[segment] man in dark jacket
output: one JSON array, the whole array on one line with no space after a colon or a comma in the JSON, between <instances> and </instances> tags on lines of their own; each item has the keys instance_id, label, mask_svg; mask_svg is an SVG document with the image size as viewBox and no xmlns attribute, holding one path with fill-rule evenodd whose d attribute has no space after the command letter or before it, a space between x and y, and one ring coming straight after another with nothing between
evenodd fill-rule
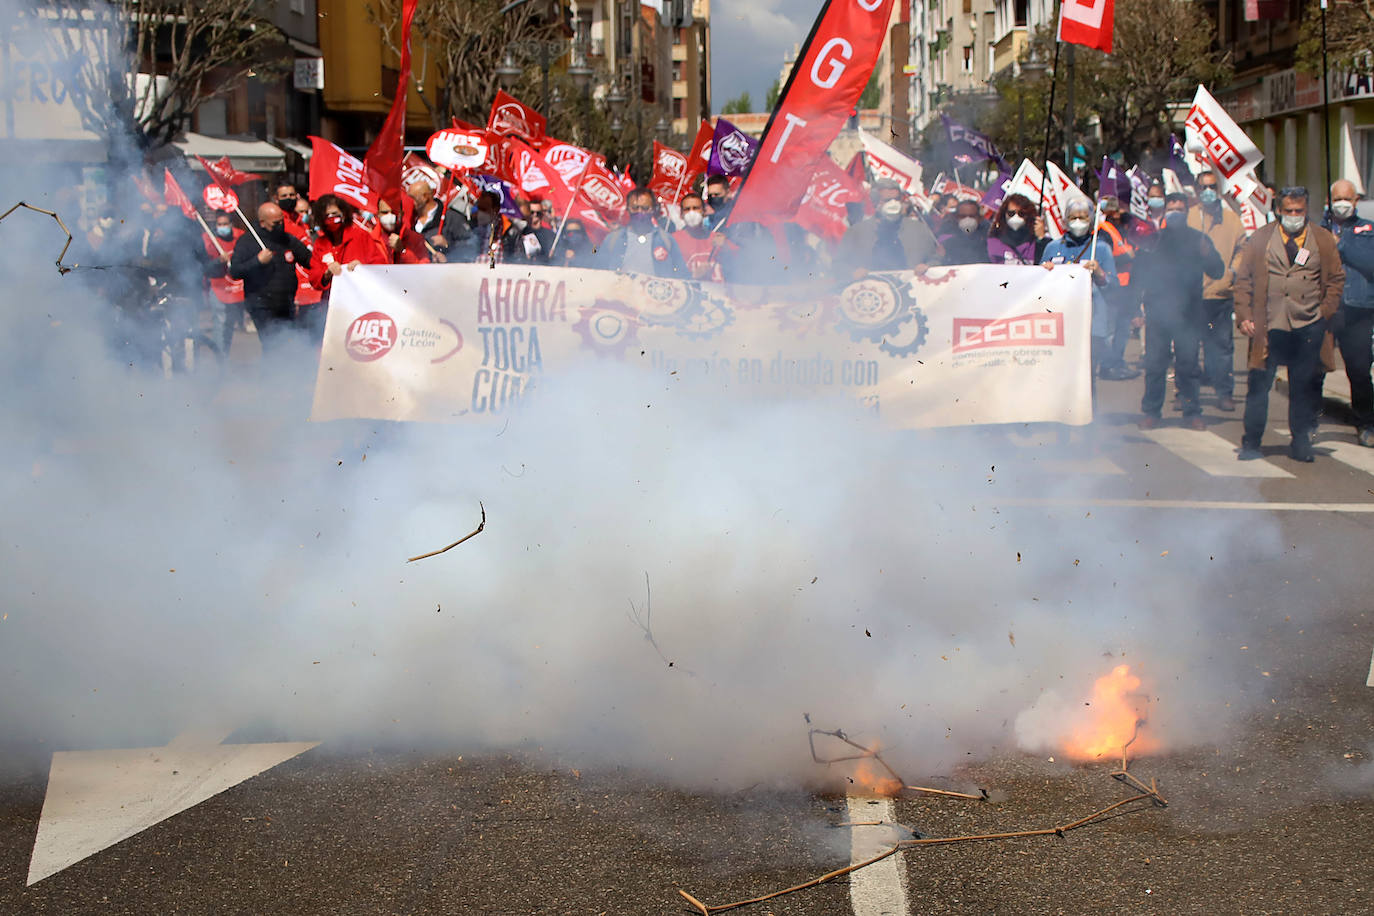
<instances>
[{"instance_id":1,"label":"man in dark jacket","mask_svg":"<svg viewBox=\"0 0 1374 916\"><path fill-rule=\"evenodd\" d=\"M1176 384L1183 406L1185 424L1195 430L1205 430L1199 402L1201 375L1198 353L1206 318L1203 308L1203 277L1220 278L1227 270L1209 237L1187 225L1187 198L1182 193L1167 194L1164 220L1161 230L1149 236L1136 260L1139 266L1131 289L1139 289L1144 303L1146 336L1145 382L1140 429L1153 429L1159 424L1165 397L1167 374L1171 362L1176 363Z\"/></svg>"},{"instance_id":2,"label":"man in dark jacket","mask_svg":"<svg viewBox=\"0 0 1374 916\"><path fill-rule=\"evenodd\" d=\"M1350 385L1352 416L1361 446L1374 447L1374 385L1371 381L1371 357L1374 344L1374 222L1355 216L1355 207L1360 195L1351 181L1341 179L1331 185L1330 228L1337 239L1337 247L1346 274L1340 308L1331 324Z\"/></svg>"},{"instance_id":3,"label":"man in dark jacket","mask_svg":"<svg viewBox=\"0 0 1374 916\"><path fill-rule=\"evenodd\" d=\"M964 199L958 202L953 218L947 222L945 231L936 236L945 252L944 263L948 265L981 264L988 263L987 243L989 224L982 217L982 208L978 201Z\"/></svg>"},{"instance_id":4,"label":"man in dark jacket","mask_svg":"<svg viewBox=\"0 0 1374 916\"><path fill-rule=\"evenodd\" d=\"M680 250L670 234L657 226L654 219L655 202L653 193L645 188L635 188L627 197L628 224L608 234L597 249L596 266L602 269L628 271L663 277L675 276L684 279L691 279Z\"/></svg>"},{"instance_id":5,"label":"man in dark jacket","mask_svg":"<svg viewBox=\"0 0 1374 916\"><path fill-rule=\"evenodd\" d=\"M1250 339L1244 429L1239 460L1262 458L1260 444L1267 421L1269 393L1279 364L1289 366L1289 424L1292 436L1290 454L1296 461L1314 462L1311 434L1315 429L1318 409L1316 378L1323 370L1322 349L1329 322L1340 308L1345 276L1334 236L1308 220L1309 195L1305 187L1285 188L1278 196L1279 220L1258 229L1244 247L1234 286L1237 329Z\"/></svg>"},{"instance_id":6,"label":"man in dark jacket","mask_svg":"<svg viewBox=\"0 0 1374 916\"><path fill-rule=\"evenodd\" d=\"M923 219L908 217L899 186L890 179L878 179L872 192L876 208L876 214L848 228L839 245L835 267L836 277L859 279L871 271L920 270L939 261L940 255L937 240ZM986 251L979 262L986 262Z\"/></svg>"},{"instance_id":7,"label":"man in dark jacket","mask_svg":"<svg viewBox=\"0 0 1374 916\"><path fill-rule=\"evenodd\" d=\"M251 234L243 235L234 247L228 272L231 278L242 280L244 284L244 304L256 327L260 342L265 352L273 345L279 332L294 322L294 301L298 284L296 264L309 267L311 252L284 228L284 213L276 203L265 203L258 208L259 234L265 247L261 247Z\"/></svg>"}]
</instances>

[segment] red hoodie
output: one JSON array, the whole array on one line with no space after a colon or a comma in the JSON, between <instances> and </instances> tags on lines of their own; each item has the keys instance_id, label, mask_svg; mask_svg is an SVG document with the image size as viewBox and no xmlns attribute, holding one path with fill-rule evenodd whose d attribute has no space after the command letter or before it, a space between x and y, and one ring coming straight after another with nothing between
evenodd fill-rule
<instances>
[{"instance_id":1,"label":"red hoodie","mask_svg":"<svg viewBox=\"0 0 1374 916\"><path fill-rule=\"evenodd\" d=\"M338 263L341 267L355 261L365 264L388 264L392 261L384 247L365 229L355 223L344 226L340 241L336 246L327 233L320 234L315 240L311 259L310 276L311 284L327 296L333 277L328 268L330 263Z\"/></svg>"}]
</instances>

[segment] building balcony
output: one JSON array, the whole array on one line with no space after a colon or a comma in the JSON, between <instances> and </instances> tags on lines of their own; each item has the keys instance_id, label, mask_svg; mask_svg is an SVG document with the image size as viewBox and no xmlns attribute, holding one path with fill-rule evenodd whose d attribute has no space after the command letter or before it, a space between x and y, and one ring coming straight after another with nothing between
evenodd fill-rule
<instances>
[{"instance_id":1,"label":"building balcony","mask_svg":"<svg viewBox=\"0 0 1374 916\"><path fill-rule=\"evenodd\" d=\"M1028 43L1027 29L1023 26L1018 26L1007 31L994 43L992 69L994 73L1001 73L1019 60Z\"/></svg>"}]
</instances>

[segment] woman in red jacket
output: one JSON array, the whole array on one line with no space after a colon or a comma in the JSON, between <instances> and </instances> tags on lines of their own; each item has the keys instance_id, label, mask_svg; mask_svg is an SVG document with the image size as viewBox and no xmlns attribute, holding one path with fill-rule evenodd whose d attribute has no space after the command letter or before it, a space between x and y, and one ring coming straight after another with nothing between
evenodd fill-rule
<instances>
[{"instance_id":1,"label":"woman in red jacket","mask_svg":"<svg viewBox=\"0 0 1374 916\"><path fill-rule=\"evenodd\" d=\"M408 195L403 195L403 213L397 214L384 199L378 202L378 221L371 234L387 253L391 263L402 264L431 263L431 259L441 261L445 259L439 252L437 258L433 258L424 238L412 228L413 218L413 204Z\"/></svg>"},{"instance_id":2,"label":"woman in red jacket","mask_svg":"<svg viewBox=\"0 0 1374 916\"><path fill-rule=\"evenodd\" d=\"M346 269L352 270L359 264L390 264L391 260L386 251L368 231L354 222L355 207L333 194L325 194L311 203L319 234L314 243L310 271L311 285L323 291L320 303L303 314L301 323L310 332L317 343L322 341L326 315L333 279Z\"/></svg>"}]
</instances>

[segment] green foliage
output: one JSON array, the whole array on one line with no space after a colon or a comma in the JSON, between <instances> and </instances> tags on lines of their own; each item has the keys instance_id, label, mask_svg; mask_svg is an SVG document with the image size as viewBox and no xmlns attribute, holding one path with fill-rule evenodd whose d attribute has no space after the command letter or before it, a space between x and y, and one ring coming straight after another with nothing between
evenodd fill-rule
<instances>
[{"instance_id":1,"label":"green foliage","mask_svg":"<svg viewBox=\"0 0 1374 916\"><path fill-rule=\"evenodd\" d=\"M721 110L721 114L731 114L748 113L753 111L753 103L749 92L745 90L737 97L726 102L724 106Z\"/></svg>"},{"instance_id":2,"label":"green foliage","mask_svg":"<svg viewBox=\"0 0 1374 916\"><path fill-rule=\"evenodd\" d=\"M1374 73L1374 57L1370 54L1374 45L1374 0L1334 0L1327 11L1326 28L1328 67L1332 70L1367 74ZM1319 76L1322 71L1322 18L1319 0L1308 0L1305 6L1297 54L1297 67L1311 74Z\"/></svg>"},{"instance_id":3,"label":"green foliage","mask_svg":"<svg viewBox=\"0 0 1374 916\"><path fill-rule=\"evenodd\" d=\"M771 111L775 108L781 92L781 79L779 76L774 82L767 91L765 106L765 110Z\"/></svg>"},{"instance_id":4,"label":"green foliage","mask_svg":"<svg viewBox=\"0 0 1374 916\"><path fill-rule=\"evenodd\" d=\"M875 68L860 98L856 107L861 110L868 109L876 109L880 103L880 89L878 79L879 74Z\"/></svg>"}]
</instances>

